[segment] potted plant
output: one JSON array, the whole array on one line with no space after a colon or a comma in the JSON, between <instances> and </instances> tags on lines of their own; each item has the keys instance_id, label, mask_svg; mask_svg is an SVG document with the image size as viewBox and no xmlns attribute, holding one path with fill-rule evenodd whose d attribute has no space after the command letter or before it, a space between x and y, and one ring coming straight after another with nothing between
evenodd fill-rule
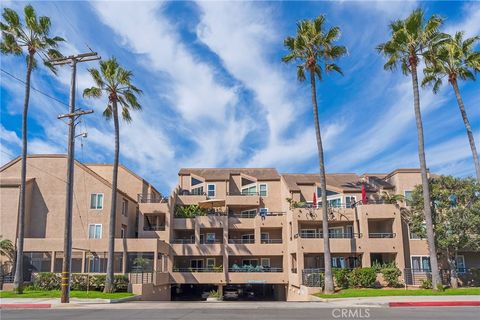
<instances>
[{"instance_id":1,"label":"potted plant","mask_svg":"<svg viewBox=\"0 0 480 320\"><path fill-rule=\"evenodd\" d=\"M209 292L208 296L206 301L209 302L216 302L220 301L220 295L218 291L217 290L213 290Z\"/></svg>"}]
</instances>

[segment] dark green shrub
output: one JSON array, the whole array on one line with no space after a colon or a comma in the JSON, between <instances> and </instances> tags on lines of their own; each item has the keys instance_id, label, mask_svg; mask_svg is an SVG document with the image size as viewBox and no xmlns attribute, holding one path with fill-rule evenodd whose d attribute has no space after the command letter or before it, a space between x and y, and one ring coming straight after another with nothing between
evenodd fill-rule
<instances>
[{"instance_id":1,"label":"dark green shrub","mask_svg":"<svg viewBox=\"0 0 480 320\"><path fill-rule=\"evenodd\" d=\"M323 287L324 285L324 274L322 273L312 273L307 275L307 282L309 286L314 287Z\"/></svg>"},{"instance_id":2,"label":"dark green shrub","mask_svg":"<svg viewBox=\"0 0 480 320\"><path fill-rule=\"evenodd\" d=\"M350 270L345 268L335 268L333 270L336 286L346 289L349 287L349 278Z\"/></svg>"},{"instance_id":3,"label":"dark green shrub","mask_svg":"<svg viewBox=\"0 0 480 320\"><path fill-rule=\"evenodd\" d=\"M382 275L384 280L387 284L387 286L391 287L395 287L399 286L399 284L398 277L401 276L401 272L398 268L394 267L395 268L385 268L381 270Z\"/></svg>"},{"instance_id":4,"label":"dark green shrub","mask_svg":"<svg viewBox=\"0 0 480 320\"><path fill-rule=\"evenodd\" d=\"M376 272L374 268L369 267L367 268L359 268L353 269L350 273L348 277L349 282L349 286L360 288L358 287L370 288L375 287L376 279Z\"/></svg>"},{"instance_id":5,"label":"dark green shrub","mask_svg":"<svg viewBox=\"0 0 480 320\"><path fill-rule=\"evenodd\" d=\"M445 290L445 286L444 288L443 284L439 283L437 285L437 290L440 292L444 292Z\"/></svg>"},{"instance_id":6,"label":"dark green shrub","mask_svg":"<svg viewBox=\"0 0 480 320\"><path fill-rule=\"evenodd\" d=\"M115 275L114 278L114 288L115 292L127 292L128 288L128 282L129 284L128 277L125 275Z\"/></svg>"},{"instance_id":7,"label":"dark green shrub","mask_svg":"<svg viewBox=\"0 0 480 320\"><path fill-rule=\"evenodd\" d=\"M60 289L61 279L60 275L55 273L47 272L41 272L33 275L33 283L32 287L38 290L58 290Z\"/></svg>"},{"instance_id":8,"label":"dark green shrub","mask_svg":"<svg viewBox=\"0 0 480 320\"><path fill-rule=\"evenodd\" d=\"M72 274L71 279L71 290L84 291L88 290L87 289L87 282L88 276L85 274Z\"/></svg>"},{"instance_id":9,"label":"dark green shrub","mask_svg":"<svg viewBox=\"0 0 480 320\"><path fill-rule=\"evenodd\" d=\"M106 275L91 275L89 278L89 282L90 290L103 291L105 284L106 279Z\"/></svg>"},{"instance_id":10,"label":"dark green shrub","mask_svg":"<svg viewBox=\"0 0 480 320\"><path fill-rule=\"evenodd\" d=\"M420 286L420 288L425 289L432 289L432 281L429 279L424 279L426 280L422 280L422 282Z\"/></svg>"}]
</instances>

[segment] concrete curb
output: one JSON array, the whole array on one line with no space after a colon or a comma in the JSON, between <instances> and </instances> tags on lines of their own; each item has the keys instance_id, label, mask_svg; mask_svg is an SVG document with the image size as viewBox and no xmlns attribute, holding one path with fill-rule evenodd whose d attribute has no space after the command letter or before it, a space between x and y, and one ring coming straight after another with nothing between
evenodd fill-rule
<instances>
[{"instance_id":1,"label":"concrete curb","mask_svg":"<svg viewBox=\"0 0 480 320\"><path fill-rule=\"evenodd\" d=\"M41 303L35 304L37 303L11 303L9 304L0 304L0 309L47 309L52 308L52 304Z\"/></svg>"},{"instance_id":2,"label":"concrete curb","mask_svg":"<svg viewBox=\"0 0 480 320\"><path fill-rule=\"evenodd\" d=\"M140 301L142 297L142 295L136 295L132 296L123 298L115 299L111 299L110 298L109 303L113 304L114 303L121 303L133 301Z\"/></svg>"},{"instance_id":3,"label":"concrete curb","mask_svg":"<svg viewBox=\"0 0 480 320\"><path fill-rule=\"evenodd\" d=\"M391 302L387 305L390 307L443 307L466 306L480 306L480 301L424 301L420 302Z\"/></svg>"}]
</instances>

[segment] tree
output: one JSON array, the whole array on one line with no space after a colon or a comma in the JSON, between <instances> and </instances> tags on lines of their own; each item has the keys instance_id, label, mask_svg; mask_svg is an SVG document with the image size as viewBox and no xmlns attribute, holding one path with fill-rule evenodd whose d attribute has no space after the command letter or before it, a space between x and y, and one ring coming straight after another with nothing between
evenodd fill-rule
<instances>
[{"instance_id":1,"label":"tree","mask_svg":"<svg viewBox=\"0 0 480 320\"><path fill-rule=\"evenodd\" d=\"M459 250L480 251L480 185L474 178L457 178L449 176L442 176L434 179L430 179L429 183L431 192L432 204L433 222L435 234L435 243L438 250L447 260L451 271L451 284L453 288L457 286L457 279L456 257ZM423 193L422 186L417 186L412 195L412 203L410 208L409 223L411 232L415 233L421 237L425 237L426 233L422 211L423 211Z\"/></svg>"},{"instance_id":2,"label":"tree","mask_svg":"<svg viewBox=\"0 0 480 320\"><path fill-rule=\"evenodd\" d=\"M473 157L477 180L480 182L480 163L471 127L459 89L458 84L458 79L465 80L476 80L475 73L480 71L480 51L473 51L476 44L480 39L480 35L463 40L463 32L457 32L454 37L448 36L447 40L439 45L432 48L425 55L427 66L424 70L425 77L422 82L422 86L433 85L433 92L437 93L442 83L442 79L447 77L454 91L460 111L467 133Z\"/></svg>"},{"instance_id":3,"label":"tree","mask_svg":"<svg viewBox=\"0 0 480 320\"><path fill-rule=\"evenodd\" d=\"M137 100L137 96L143 92L132 84L133 73L120 66L114 57L108 60L100 62L100 70L92 68L88 70L95 84L90 88L86 88L83 93L84 97L100 98L104 92L108 97L108 102L103 114L107 121L113 117L115 136L115 144L113 168L112 185L111 210L109 220L109 231L108 254L106 282L104 292L114 292L113 279L115 228L117 200L117 187L118 165L120 148L119 143L119 124L118 103L122 107L122 116L123 120L128 123L132 121L130 114L130 110L141 110L141 106Z\"/></svg>"},{"instance_id":4,"label":"tree","mask_svg":"<svg viewBox=\"0 0 480 320\"><path fill-rule=\"evenodd\" d=\"M431 47L440 43L446 37L437 31L443 22L443 18L433 14L426 22L422 9L416 9L404 20L397 20L391 23L389 27L391 32L391 39L388 41L379 45L377 49L381 54L385 55L388 59L384 66L384 70L394 70L399 63L404 75L411 75L413 89L414 103L414 109L416 121L418 144L418 152L420 165L423 190L424 210L427 232L427 239L432 271L432 283L435 290L440 281L434 238L430 201L430 192L428 186L427 167L425 157L423 124L421 114L417 71L417 67L420 59L425 52L425 48Z\"/></svg>"},{"instance_id":5,"label":"tree","mask_svg":"<svg viewBox=\"0 0 480 320\"><path fill-rule=\"evenodd\" d=\"M10 239L3 239L0 235L0 254L1 256L5 256L10 262L14 261L15 257L15 248Z\"/></svg>"},{"instance_id":6,"label":"tree","mask_svg":"<svg viewBox=\"0 0 480 320\"><path fill-rule=\"evenodd\" d=\"M328 231L328 215L326 191L326 180L323 148L321 134L318 112L318 107L316 94L316 77L319 81L323 81L323 74L334 71L343 75L342 70L334 61L346 54L347 50L344 46L335 45L334 43L340 36L340 28L335 26L325 31L325 16L322 15L313 20L303 20L297 23L297 34L293 37L287 37L284 41L284 45L289 52L282 59L285 63L293 62L297 62L297 79L302 82L306 80L306 72L308 74L310 81L316 139L318 151L320 174L320 179L322 206L322 224L324 243L325 279L325 294L333 293L334 289L333 279L331 265L331 258Z\"/></svg>"},{"instance_id":7,"label":"tree","mask_svg":"<svg viewBox=\"0 0 480 320\"><path fill-rule=\"evenodd\" d=\"M405 201L405 197L403 195L399 194L387 193L389 192L383 191L381 196L384 201L389 204L393 204L397 205L400 201L401 202Z\"/></svg>"},{"instance_id":8,"label":"tree","mask_svg":"<svg viewBox=\"0 0 480 320\"><path fill-rule=\"evenodd\" d=\"M21 293L23 284L23 278L22 274L25 219L25 198L27 142L27 128L28 112L30 93L30 81L32 70L36 68L37 64L35 55L39 56L47 67L55 73L54 66L47 62L51 59L61 57L60 53L57 49L58 43L65 40L57 36L50 38L49 36L51 23L49 17L43 16L37 18L36 12L31 5L24 6L24 18L25 24L21 21L18 14L13 10L5 7L2 16L4 21L0 22L0 27L2 34L2 39L0 45L0 50L3 54L20 56L26 54L27 70L26 74L24 102L22 120L22 145L21 168L21 177L20 196L18 218L17 251L14 284L14 291Z\"/></svg>"}]
</instances>

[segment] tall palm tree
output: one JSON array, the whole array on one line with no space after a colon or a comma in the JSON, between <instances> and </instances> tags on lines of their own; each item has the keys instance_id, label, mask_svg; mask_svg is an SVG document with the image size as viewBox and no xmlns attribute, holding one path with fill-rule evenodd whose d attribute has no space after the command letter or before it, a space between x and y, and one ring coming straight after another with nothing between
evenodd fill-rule
<instances>
[{"instance_id":1,"label":"tall palm tree","mask_svg":"<svg viewBox=\"0 0 480 320\"><path fill-rule=\"evenodd\" d=\"M343 75L340 67L333 62L347 53L346 47L333 44L340 37L340 27L333 27L327 30L325 29L325 16L321 15L313 20L303 20L297 23L297 34L293 37L286 37L283 43L289 52L282 59L285 63L293 62L297 62L297 79L302 82L306 80L306 74L307 72L310 80L314 120L319 161L321 194L322 204L322 224L324 243L325 287L325 293L334 293L334 288L331 264L331 258L328 228L328 220L326 180L323 149L318 112L318 107L316 94L316 77L319 81L323 81L323 74L333 71Z\"/></svg>"},{"instance_id":2,"label":"tall palm tree","mask_svg":"<svg viewBox=\"0 0 480 320\"><path fill-rule=\"evenodd\" d=\"M397 20L391 23L389 27L391 32L391 39L388 41L379 45L377 49L381 54L385 55L388 59L384 66L384 70L394 70L400 63L403 75L411 75L413 90L414 104L418 141L418 152L421 171L422 186L423 188L424 211L427 233L427 238L432 274L432 283L435 290L440 282L432 219L431 201L428 180L424 146L424 136L420 105L417 69L420 59L425 53L425 49L438 44L444 41L445 36L437 31L443 22L442 18L436 15L432 15L426 22L422 9L416 9L404 20Z\"/></svg>"},{"instance_id":3,"label":"tall palm tree","mask_svg":"<svg viewBox=\"0 0 480 320\"><path fill-rule=\"evenodd\" d=\"M436 94L442 84L442 79L446 77L453 88L464 124L466 129L473 157L477 179L480 183L480 163L472 130L458 86L458 79L465 80L476 80L475 73L480 71L480 51L473 51L476 44L480 39L480 35L463 40L463 32L457 32L454 37L448 35L448 40L428 51L425 56L427 66L424 70L425 77L422 82L422 86L433 85L433 90Z\"/></svg>"},{"instance_id":4,"label":"tall palm tree","mask_svg":"<svg viewBox=\"0 0 480 320\"><path fill-rule=\"evenodd\" d=\"M0 255L5 257L10 260L8 261L13 261L15 258L15 248L10 239L3 239L1 235L0 237Z\"/></svg>"},{"instance_id":5,"label":"tall palm tree","mask_svg":"<svg viewBox=\"0 0 480 320\"><path fill-rule=\"evenodd\" d=\"M108 60L100 62L100 70L94 68L88 69L96 86L85 89L83 93L84 97L100 98L104 92L108 97L108 102L103 114L107 121L113 117L115 136L115 145L113 169L111 207L109 222L109 231L108 254L106 282L104 292L113 292L114 256L115 225L116 219L118 165L120 148L119 143L119 115L117 107L119 103L121 107L121 114L124 121L131 122L130 110L141 110L141 106L137 100L137 96L143 92L132 84L133 73L120 66L114 57Z\"/></svg>"},{"instance_id":6,"label":"tall palm tree","mask_svg":"<svg viewBox=\"0 0 480 320\"><path fill-rule=\"evenodd\" d=\"M4 54L9 55L11 54L19 56L26 54L27 70L26 74L24 103L22 121L22 146L21 169L21 179L20 196L18 218L17 251L14 284L14 290L18 292L22 292L23 278L23 258L25 207L26 165L27 145L27 128L28 110L30 94L30 80L32 71L37 65L35 57L36 55L40 57L48 68L55 72L54 66L47 62L53 58L57 58L61 56L60 52L57 49L58 43L65 40L59 36L49 37L51 23L49 17L43 16L37 18L36 12L31 5L24 6L24 18L25 24L21 21L18 14L13 10L5 7L2 16L4 21L0 22L0 27L2 34L2 39L0 45L0 51Z\"/></svg>"}]
</instances>

